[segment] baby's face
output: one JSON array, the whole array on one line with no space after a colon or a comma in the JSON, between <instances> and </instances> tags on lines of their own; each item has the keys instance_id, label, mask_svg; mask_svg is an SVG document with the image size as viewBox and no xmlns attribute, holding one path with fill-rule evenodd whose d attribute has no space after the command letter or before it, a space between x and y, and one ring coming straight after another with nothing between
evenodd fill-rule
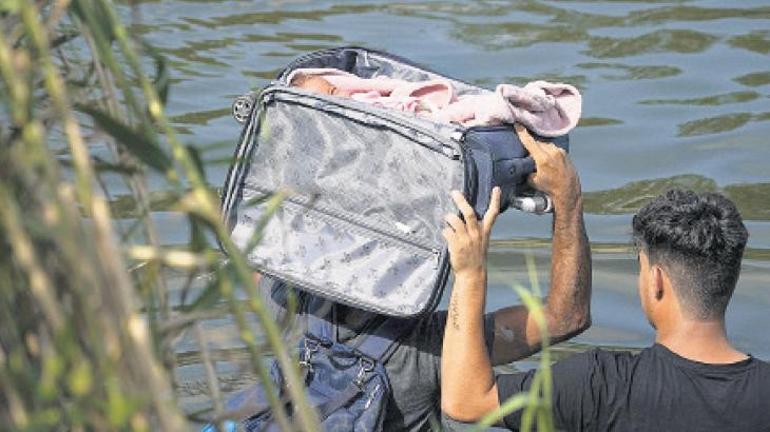
<instances>
[{"instance_id":1,"label":"baby's face","mask_svg":"<svg viewBox=\"0 0 770 432\"><path fill-rule=\"evenodd\" d=\"M347 96L342 94L337 87L336 87L323 78L315 76L309 77L296 87L322 94L340 96Z\"/></svg>"}]
</instances>

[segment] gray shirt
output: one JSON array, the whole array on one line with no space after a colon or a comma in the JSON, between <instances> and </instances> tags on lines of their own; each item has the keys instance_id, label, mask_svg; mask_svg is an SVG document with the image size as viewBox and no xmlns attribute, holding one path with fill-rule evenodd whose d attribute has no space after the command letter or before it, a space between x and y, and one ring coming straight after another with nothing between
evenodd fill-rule
<instances>
[{"instance_id":1,"label":"gray shirt","mask_svg":"<svg viewBox=\"0 0 770 432\"><path fill-rule=\"evenodd\" d=\"M385 365L392 390L388 403L384 426L385 431L421 431L440 430L441 419L440 412L440 360L444 330L447 315L447 311L438 311L414 319L414 324L402 338ZM340 341L354 343L361 336L360 332L377 314L338 305L339 333ZM262 277L259 288L279 321L286 315L287 289L285 285L268 277ZM491 351L494 334L494 319L492 314L486 314L485 319L485 336L487 347ZM306 323L296 322L295 334L304 331Z\"/></svg>"}]
</instances>

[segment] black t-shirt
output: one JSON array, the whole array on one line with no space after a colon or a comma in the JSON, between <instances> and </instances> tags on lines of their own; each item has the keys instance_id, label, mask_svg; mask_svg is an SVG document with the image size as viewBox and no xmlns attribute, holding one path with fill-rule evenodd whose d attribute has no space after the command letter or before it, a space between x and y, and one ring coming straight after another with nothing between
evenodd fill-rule
<instances>
[{"instance_id":1,"label":"black t-shirt","mask_svg":"<svg viewBox=\"0 0 770 432\"><path fill-rule=\"evenodd\" d=\"M557 428L568 431L734 431L739 432L770 431L770 365L752 357L736 363L720 365L700 363L686 359L672 352L662 345L657 344L637 354L607 351L596 349L576 355L553 365L553 397L554 415ZM501 402L518 393L529 389L535 371L497 376L498 391ZM518 430L522 412L518 411L504 418L505 425L512 430Z\"/></svg>"}]
</instances>

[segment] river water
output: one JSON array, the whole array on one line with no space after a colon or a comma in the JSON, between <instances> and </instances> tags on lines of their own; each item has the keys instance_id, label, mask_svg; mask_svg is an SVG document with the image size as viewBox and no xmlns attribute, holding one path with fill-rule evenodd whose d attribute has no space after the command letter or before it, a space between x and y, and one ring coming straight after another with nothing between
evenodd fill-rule
<instances>
[{"instance_id":1,"label":"river water","mask_svg":"<svg viewBox=\"0 0 770 432\"><path fill-rule=\"evenodd\" d=\"M173 81L169 110L184 140L202 149L207 160L220 161L209 166L209 182L221 186L240 126L228 115L233 97L264 85L292 58L313 50L344 45L357 45L390 51L469 82L490 87L501 81L520 85L538 78L575 84L584 96L583 120L571 136L571 156L580 173L586 204L586 225L594 250L593 327L560 349L568 351L589 346L644 347L653 341L653 332L640 311L636 290L636 257L629 244L630 218L645 200L674 185L725 192L737 202L751 234L739 284L728 312L728 334L740 349L770 360L770 138L770 4L767 0L740 1L415 1L402 3L378 1L165 1L140 4L141 25L136 28L170 58ZM519 302L510 285L528 282L524 256L535 255L541 283L547 287L550 219L511 211L502 215L494 230L488 309ZM182 392L189 407L202 406L203 371L196 363L194 340L180 342ZM171 211L154 214L166 244L182 243L188 234ZM236 337L227 318L205 323L206 332L231 343ZM224 383L234 388L249 380L221 361L218 370Z\"/></svg>"}]
</instances>

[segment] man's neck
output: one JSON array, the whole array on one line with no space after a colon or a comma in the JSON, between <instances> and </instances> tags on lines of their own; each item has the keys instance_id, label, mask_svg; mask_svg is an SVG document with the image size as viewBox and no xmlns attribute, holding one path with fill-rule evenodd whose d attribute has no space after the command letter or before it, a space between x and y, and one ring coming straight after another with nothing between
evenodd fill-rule
<instances>
[{"instance_id":1,"label":"man's neck","mask_svg":"<svg viewBox=\"0 0 770 432\"><path fill-rule=\"evenodd\" d=\"M664 327L658 329L656 342L682 357L695 361L712 364L725 364L738 362L746 359L747 355L733 348L726 336L724 320L705 321L682 319L668 328Z\"/></svg>"}]
</instances>

